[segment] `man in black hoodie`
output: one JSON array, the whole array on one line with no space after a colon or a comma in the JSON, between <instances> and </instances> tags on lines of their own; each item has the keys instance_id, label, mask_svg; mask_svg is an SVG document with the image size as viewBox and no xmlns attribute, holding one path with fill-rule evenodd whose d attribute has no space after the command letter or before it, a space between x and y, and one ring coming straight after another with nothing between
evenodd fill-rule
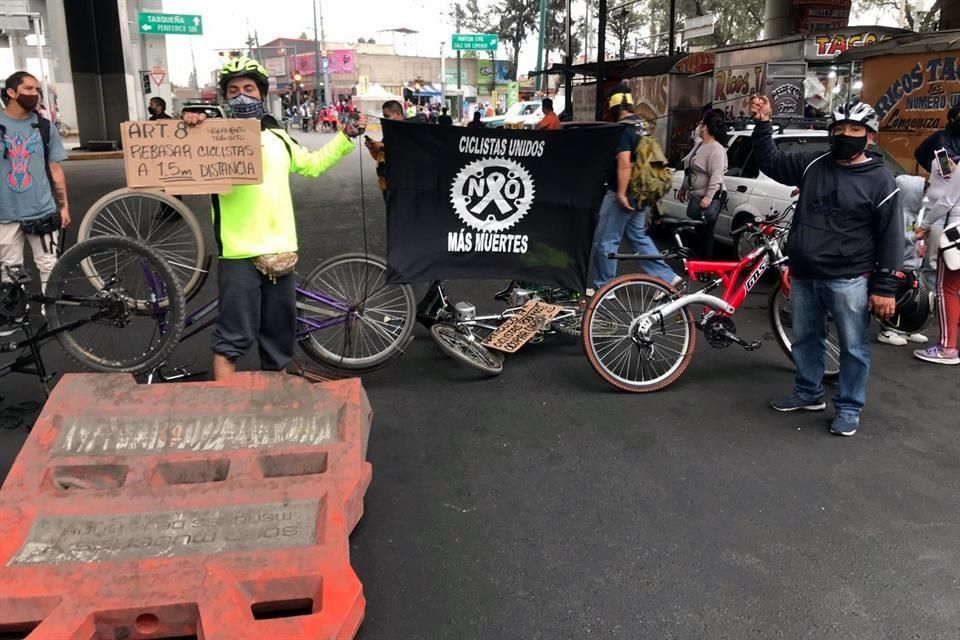
<instances>
[{"instance_id":1,"label":"man in black hoodie","mask_svg":"<svg viewBox=\"0 0 960 640\"><path fill-rule=\"evenodd\" d=\"M752 136L754 153L761 171L780 183L801 188L785 250L790 260L790 292L794 334L792 354L797 369L793 395L770 404L776 411L820 411L825 409L823 381L826 353L825 335L829 317L836 323L841 345L838 394L833 398L837 414L830 427L833 434L851 436L856 432L864 402L870 362L869 334L870 310L884 321L895 312L896 272L902 268L902 214L895 180L878 155L865 152L867 143L875 141L879 124L875 111L867 104L854 102L839 106L830 117L830 153L779 153L772 139L771 104L767 96L755 96L751 102L751 114L756 123Z\"/></svg>"}]
</instances>

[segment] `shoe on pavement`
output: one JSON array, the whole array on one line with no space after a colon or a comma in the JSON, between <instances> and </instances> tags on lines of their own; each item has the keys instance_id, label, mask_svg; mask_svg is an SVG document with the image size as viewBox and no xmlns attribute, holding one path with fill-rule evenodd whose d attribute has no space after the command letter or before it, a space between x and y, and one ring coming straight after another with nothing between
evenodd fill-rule
<instances>
[{"instance_id":1,"label":"shoe on pavement","mask_svg":"<svg viewBox=\"0 0 960 640\"><path fill-rule=\"evenodd\" d=\"M918 333L913 333L907 336L907 341L915 343L925 343L929 342L928 337L922 334Z\"/></svg>"},{"instance_id":2,"label":"shoe on pavement","mask_svg":"<svg viewBox=\"0 0 960 640\"><path fill-rule=\"evenodd\" d=\"M794 395L779 400L771 401L770 407L779 412L790 412L799 410L806 411L821 411L826 408L826 404L822 399L810 402L801 399Z\"/></svg>"},{"instance_id":3,"label":"shoe on pavement","mask_svg":"<svg viewBox=\"0 0 960 640\"><path fill-rule=\"evenodd\" d=\"M890 329L881 331L878 335L877 338L880 343L896 346L903 346L908 344L908 339L899 334Z\"/></svg>"},{"instance_id":4,"label":"shoe on pavement","mask_svg":"<svg viewBox=\"0 0 960 640\"><path fill-rule=\"evenodd\" d=\"M859 425L859 417L851 418L836 416L832 422L830 428L830 432L833 434L843 436L852 436L857 432Z\"/></svg>"},{"instance_id":5,"label":"shoe on pavement","mask_svg":"<svg viewBox=\"0 0 960 640\"><path fill-rule=\"evenodd\" d=\"M927 362L945 365L956 365L960 364L960 356L957 349L943 349L938 345L934 345L926 349L915 350L913 353L914 357Z\"/></svg>"}]
</instances>

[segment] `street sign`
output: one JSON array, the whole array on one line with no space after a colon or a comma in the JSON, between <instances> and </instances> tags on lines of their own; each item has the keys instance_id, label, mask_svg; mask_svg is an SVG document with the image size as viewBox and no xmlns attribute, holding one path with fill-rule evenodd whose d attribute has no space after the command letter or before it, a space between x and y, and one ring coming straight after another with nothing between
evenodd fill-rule
<instances>
[{"instance_id":1,"label":"street sign","mask_svg":"<svg viewBox=\"0 0 960 640\"><path fill-rule=\"evenodd\" d=\"M201 16L195 15L139 12L139 32L144 34L167 35L202 35L203 31Z\"/></svg>"},{"instance_id":2,"label":"street sign","mask_svg":"<svg viewBox=\"0 0 960 640\"><path fill-rule=\"evenodd\" d=\"M158 66L154 66L150 72L150 76L154 83L159 87L162 83L166 75L166 70L162 67Z\"/></svg>"},{"instance_id":3,"label":"street sign","mask_svg":"<svg viewBox=\"0 0 960 640\"><path fill-rule=\"evenodd\" d=\"M498 34L452 34L451 39L451 49L456 50L489 51L497 50L498 45Z\"/></svg>"},{"instance_id":4,"label":"street sign","mask_svg":"<svg viewBox=\"0 0 960 640\"><path fill-rule=\"evenodd\" d=\"M684 27L682 31L682 37L684 41L708 35L713 35L715 28L715 15L710 15L687 18L684 22Z\"/></svg>"}]
</instances>

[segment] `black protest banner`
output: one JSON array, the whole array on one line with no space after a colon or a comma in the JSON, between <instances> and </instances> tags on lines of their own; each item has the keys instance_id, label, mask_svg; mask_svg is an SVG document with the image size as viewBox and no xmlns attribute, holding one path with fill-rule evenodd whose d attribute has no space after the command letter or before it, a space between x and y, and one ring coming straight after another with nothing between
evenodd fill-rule
<instances>
[{"instance_id":1,"label":"black protest banner","mask_svg":"<svg viewBox=\"0 0 960 640\"><path fill-rule=\"evenodd\" d=\"M581 290L585 289L593 230L593 215L599 207L605 181L622 128L613 124L554 131L500 130L434 126L417 123L383 120L388 195L387 238L390 279L395 282L420 282L438 279L483 278L513 278Z\"/></svg>"}]
</instances>

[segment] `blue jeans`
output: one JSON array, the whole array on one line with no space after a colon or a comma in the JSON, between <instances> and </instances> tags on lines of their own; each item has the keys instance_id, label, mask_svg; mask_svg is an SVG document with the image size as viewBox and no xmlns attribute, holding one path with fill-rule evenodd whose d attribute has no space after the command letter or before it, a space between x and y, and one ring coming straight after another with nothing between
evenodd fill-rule
<instances>
[{"instance_id":1,"label":"blue jeans","mask_svg":"<svg viewBox=\"0 0 960 640\"><path fill-rule=\"evenodd\" d=\"M607 189L599 213L599 220L593 240L593 268L594 286L598 289L616 276L617 261L607 258L607 254L617 252L624 236L628 241L634 252L645 255L652 255L661 253L647 233L647 209L638 207L636 202L630 197L630 204L636 209L632 212L624 211L617 202L616 194ZM642 270L669 283L678 276L663 260L644 260L639 262Z\"/></svg>"},{"instance_id":2,"label":"blue jeans","mask_svg":"<svg viewBox=\"0 0 960 640\"><path fill-rule=\"evenodd\" d=\"M849 279L812 279L791 277L790 294L794 333L792 352L796 370L794 393L799 399L809 402L819 401L823 396L822 378L826 362L826 333L828 316L832 316L837 328L840 345L840 364L838 393L833 399L838 417L856 420L864 406L870 365L868 289L868 276Z\"/></svg>"},{"instance_id":3,"label":"blue jeans","mask_svg":"<svg viewBox=\"0 0 960 640\"><path fill-rule=\"evenodd\" d=\"M696 229L698 241L697 257L708 259L712 257L714 246L714 229L719 216L721 200L717 198L713 199L707 209L700 209L700 198L690 193L688 196L687 217L693 220L704 220L706 224Z\"/></svg>"}]
</instances>

